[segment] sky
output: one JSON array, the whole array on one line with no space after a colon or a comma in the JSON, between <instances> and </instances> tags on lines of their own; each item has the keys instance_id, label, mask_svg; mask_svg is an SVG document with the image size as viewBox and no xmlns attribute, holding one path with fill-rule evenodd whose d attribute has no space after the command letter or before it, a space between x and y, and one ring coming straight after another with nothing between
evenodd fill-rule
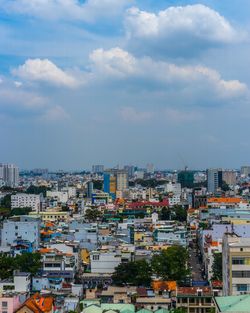
<instances>
[{"instance_id":1,"label":"sky","mask_svg":"<svg viewBox=\"0 0 250 313\"><path fill-rule=\"evenodd\" d=\"M43 167L51 169L89 169L93 163L109 166L130 164L144 166L151 161L159 169L169 168L178 169L187 166L192 169L213 167L234 168L250 164L250 70L250 0L85 0L0 0L0 162L14 163L24 169Z\"/></svg>"}]
</instances>

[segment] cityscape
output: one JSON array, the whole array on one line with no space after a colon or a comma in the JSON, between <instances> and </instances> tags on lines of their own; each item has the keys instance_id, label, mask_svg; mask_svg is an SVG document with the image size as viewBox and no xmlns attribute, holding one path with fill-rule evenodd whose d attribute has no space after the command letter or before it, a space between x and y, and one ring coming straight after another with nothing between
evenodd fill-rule
<instances>
[{"instance_id":1,"label":"cityscape","mask_svg":"<svg viewBox=\"0 0 250 313\"><path fill-rule=\"evenodd\" d=\"M159 313L176 312L198 313L221 312L249 312L250 290L250 191L250 166L243 166L239 169L218 169L190 170L186 167L180 170L156 170L153 163L149 163L142 167L127 165L120 167L107 168L103 165L93 165L91 169L71 172L63 171L50 171L44 168L38 168L31 170L20 170L17 165L0 163L0 214L1 222L0 237L1 241L0 250L0 307L7 312L137 312L144 313L155 312Z\"/></svg>"},{"instance_id":2,"label":"cityscape","mask_svg":"<svg viewBox=\"0 0 250 313\"><path fill-rule=\"evenodd\" d=\"M250 313L250 31L250 0L5 0L0 0L0 284L0 313Z\"/></svg>"}]
</instances>

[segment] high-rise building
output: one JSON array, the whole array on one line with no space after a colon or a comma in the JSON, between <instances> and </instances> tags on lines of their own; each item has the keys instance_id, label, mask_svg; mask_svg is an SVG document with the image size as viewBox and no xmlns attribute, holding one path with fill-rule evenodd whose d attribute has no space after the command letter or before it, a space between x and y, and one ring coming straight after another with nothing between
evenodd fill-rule
<instances>
[{"instance_id":1,"label":"high-rise building","mask_svg":"<svg viewBox=\"0 0 250 313\"><path fill-rule=\"evenodd\" d=\"M93 165L92 168L92 173L102 174L104 171L104 165Z\"/></svg>"},{"instance_id":2,"label":"high-rise building","mask_svg":"<svg viewBox=\"0 0 250 313\"><path fill-rule=\"evenodd\" d=\"M182 188L192 188L194 183L194 173L193 171L185 170L184 171L180 171L178 174L178 183L180 183Z\"/></svg>"},{"instance_id":3,"label":"high-rise building","mask_svg":"<svg viewBox=\"0 0 250 313\"><path fill-rule=\"evenodd\" d=\"M222 178L222 169L208 169L207 172L207 186L208 192L212 193L216 193L222 186L223 181Z\"/></svg>"},{"instance_id":4,"label":"high-rise building","mask_svg":"<svg viewBox=\"0 0 250 313\"><path fill-rule=\"evenodd\" d=\"M122 192L128 189L128 174L126 170L111 169L104 172L104 192L105 192L109 193L114 199L116 196L116 192L118 191Z\"/></svg>"},{"instance_id":5,"label":"high-rise building","mask_svg":"<svg viewBox=\"0 0 250 313\"><path fill-rule=\"evenodd\" d=\"M225 233L223 238L222 253L223 282L223 295L227 296L244 294L246 293L250 293L250 238L239 237L239 236L232 232L233 233Z\"/></svg>"},{"instance_id":6,"label":"high-rise building","mask_svg":"<svg viewBox=\"0 0 250 313\"><path fill-rule=\"evenodd\" d=\"M224 170L222 176L223 181L227 184L230 185L235 185L237 181L237 172L233 170Z\"/></svg>"},{"instance_id":7,"label":"high-rise building","mask_svg":"<svg viewBox=\"0 0 250 313\"><path fill-rule=\"evenodd\" d=\"M146 170L147 174L154 174L154 165L152 163L148 163L146 167Z\"/></svg>"},{"instance_id":8,"label":"high-rise building","mask_svg":"<svg viewBox=\"0 0 250 313\"><path fill-rule=\"evenodd\" d=\"M2 181L4 185L11 187L17 187L19 183L19 168L13 164L0 164L0 181Z\"/></svg>"},{"instance_id":9,"label":"high-rise building","mask_svg":"<svg viewBox=\"0 0 250 313\"><path fill-rule=\"evenodd\" d=\"M93 193L93 182L91 181L90 180L87 184L87 198L91 198Z\"/></svg>"},{"instance_id":10,"label":"high-rise building","mask_svg":"<svg viewBox=\"0 0 250 313\"><path fill-rule=\"evenodd\" d=\"M135 167L132 165L125 165L124 168L124 170L128 172L128 177L131 178L134 176L135 171Z\"/></svg>"},{"instance_id":11,"label":"high-rise building","mask_svg":"<svg viewBox=\"0 0 250 313\"><path fill-rule=\"evenodd\" d=\"M241 175L247 176L246 177L250 175L250 166L242 166L241 169Z\"/></svg>"}]
</instances>

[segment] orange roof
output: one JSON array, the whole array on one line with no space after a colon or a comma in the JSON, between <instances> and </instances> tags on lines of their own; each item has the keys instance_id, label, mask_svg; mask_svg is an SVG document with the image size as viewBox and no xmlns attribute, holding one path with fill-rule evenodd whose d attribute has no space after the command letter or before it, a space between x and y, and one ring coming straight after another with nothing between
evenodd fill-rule
<instances>
[{"instance_id":1,"label":"orange roof","mask_svg":"<svg viewBox=\"0 0 250 313\"><path fill-rule=\"evenodd\" d=\"M220 244L216 241L212 241L211 244L211 246L216 247Z\"/></svg>"},{"instance_id":2,"label":"orange roof","mask_svg":"<svg viewBox=\"0 0 250 313\"><path fill-rule=\"evenodd\" d=\"M207 202L208 201L210 203L216 202L219 203L238 203L242 202L242 199L241 198L231 197L232 198L228 197L222 197L218 198L212 197L213 198L208 198Z\"/></svg>"},{"instance_id":3,"label":"orange roof","mask_svg":"<svg viewBox=\"0 0 250 313\"><path fill-rule=\"evenodd\" d=\"M176 281L161 281L155 280L157 281L152 281L152 288L157 291L162 290L176 290Z\"/></svg>"},{"instance_id":4,"label":"orange roof","mask_svg":"<svg viewBox=\"0 0 250 313\"><path fill-rule=\"evenodd\" d=\"M44 297L42 296L38 293L36 293L24 302L24 304L20 307L22 308L26 306L27 307L33 312L36 313L44 313L53 311L53 304L54 300L53 297L49 296ZM20 308L16 311L18 312L20 309Z\"/></svg>"},{"instance_id":5,"label":"orange roof","mask_svg":"<svg viewBox=\"0 0 250 313\"><path fill-rule=\"evenodd\" d=\"M38 251L43 254L44 253L52 252L53 250L54 249L47 248L43 248Z\"/></svg>"}]
</instances>

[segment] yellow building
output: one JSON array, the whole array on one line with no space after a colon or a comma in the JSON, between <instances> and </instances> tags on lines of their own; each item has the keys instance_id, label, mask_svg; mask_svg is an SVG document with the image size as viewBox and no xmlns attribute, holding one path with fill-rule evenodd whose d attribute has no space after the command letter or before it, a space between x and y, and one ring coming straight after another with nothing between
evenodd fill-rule
<instances>
[{"instance_id":1,"label":"yellow building","mask_svg":"<svg viewBox=\"0 0 250 313\"><path fill-rule=\"evenodd\" d=\"M40 212L38 213L34 212L30 212L29 215L40 217L43 222L48 222L46 221L55 222L62 222L67 221L69 217L69 213L68 212L58 211L46 211L44 212Z\"/></svg>"}]
</instances>

